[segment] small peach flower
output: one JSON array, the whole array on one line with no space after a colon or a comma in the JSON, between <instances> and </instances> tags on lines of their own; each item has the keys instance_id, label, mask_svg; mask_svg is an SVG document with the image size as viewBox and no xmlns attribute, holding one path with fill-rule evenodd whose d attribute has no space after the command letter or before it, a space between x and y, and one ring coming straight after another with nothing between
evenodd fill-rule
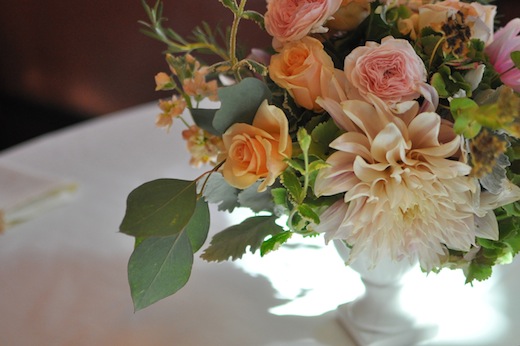
<instances>
[{"instance_id":1,"label":"small peach flower","mask_svg":"<svg viewBox=\"0 0 520 346\"><path fill-rule=\"evenodd\" d=\"M192 78L183 80L182 85L183 89L186 94L199 99L207 98L212 101L218 101L218 85L217 81L213 80L208 82L206 80L206 76L208 73L208 68L202 67L194 72Z\"/></svg>"},{"instance_id":2,"label":"small peach flower","mask_svg":"<svg viewBox=\"0 0 520 346\"><path fill-rule=\"evenodd\" d=\"M155 79L156 87L155 91L164 90L170 90L172 86L173 86L171 77L167 74L163 72L159 72L161 73L156 74Z\"/></svg>"},{"instance_id":3,"label":"small peach flower","mask_svg":"<svg viewBox=\"0 0 520 346\"><path fill-rule=\"evenodd\" d=\"M168 130L171 128L174 118L179 117L183 113L186 108L186 101L182 98L178 97L177 95L173 95L171 99L167 100L159 100L159 107L162 111L156 118L156 126L164 128Z\"/></svg>"},{"instance_id":4,"label":"small peach flower","mask_svg":"<svg viewBox=\"0 0 520 346\"><path fill-rule=\"evenodd\" d=\"M252 185L260 179L264 179L258 188L259 192L265 191L266 187L272 185L277 177L286 169L287 165L283 159L291 157L292 151L291 139L288 133L288 121L282 110L263 101L254 118L252 125L241 123L234 124L224 133L223 138L226 159L222 170L224 179L231 185L240 189L244 189Z\"/></svg>"},{"instance_id":5,"label":"small peach flower","mask_svg":"<svg viewBox=\"0 0 520 346\"><path fill-rule=\"evenodd\" d=\"M195 125L193 125L187 129L182 131L182 138L187 141L187 147L190 154L191 154L190 165L197 167L207 163L216 164L218 155L222 152L223 146L221 138L211 134Z\"/></svg>"},{"instance_id":6,"label":"small peach flower","mask_svg":"<svg viewBox=\"0 0 520 346\"><path fill-rule=\"evenodd\" d=\"M327 30L323 25L338 9L341 4L342 0L267 0L267 11L265 14L265 24L266 30L273 38L273 46L277 49L287 42L299 40L311 33L325 33Z\"/></svg>"},{"instance_id":7,"label":"small peach flower","mask_svg":"<svg viewBox=\"0 0 520 346\"><path fill-rule=\"evenodd\" d=\"M311 37L304 37L302 40L289 43L284 46L280 53L272 56L269 68L269 74L272 80L281 87L288 91L298 105L307 109L318 111L322 109L316 102L317 97L329 97L340 100L345 98L343 90L345 82L345 77L341 70L335 69L332 60L328 54L324 51L323 46L318 40Z\"/></svg>"},{"instance_id":8,"label":"small peach flower","mask_svg":"<svg viewBox=\"0 0 520 346\"><path fill-rule=\"evenodd\" d=\"M500 196L481 193L478 180L468 176L472 168L465 162L462 137L455 134L451 124L433 112L421 113L408 121L404 121L363 101L346 101L341 104L340 114L335 115L348 118L350 123L345 122L348 131L330 143L336 151L326 160L330 166L319 171L314 188L317 196L343 194L343 198L321 215L322 224L317 225L316 231L325 233L327 239L342 239L353 246L351 257L353 262L359 253L367 252L373 264L386 254L395 260L407 259L418 259L426 271L438 266L448 249L468 251L475 245L476 237L498 239L498 228L493 209L520 198L520 189L510 183Z\"/></svg>"},{"instance_id":9,"label":"small peach flower","mask_svg":"<svg viewBox=\"0 0 520 346\"><path fill-rule=\"evenodd\" d=\"M508 23L505 27L500 29L495 33L494 40L486 49L485 51L489 56L490 61L496 71L500 74L500 78L503 83L516 91L520 93L520 69L516 68L511 58L511 53L515 51L520 51L520 18L515 18Z\"/></svg>"},{"instance_id":10,"label":"small peach flower","mask_svg":"<svg viewBox=\"0 0 520 346\"><path fill-rule=\"evenodd\" d=\"M400 113L412 107L420 96L424 96L430 106L427 110L434 110L437 104L438 96L434 88L426 83L427 73L422 59L417 55L409 42L402 39L398 39L388 36L382 40L381 44L374 42L367 42L365 46L356 47L345 59L344 71L348 82L347 99L363 100L380 105L389 109L396 113Z\"/></svg>"}]
</instances>

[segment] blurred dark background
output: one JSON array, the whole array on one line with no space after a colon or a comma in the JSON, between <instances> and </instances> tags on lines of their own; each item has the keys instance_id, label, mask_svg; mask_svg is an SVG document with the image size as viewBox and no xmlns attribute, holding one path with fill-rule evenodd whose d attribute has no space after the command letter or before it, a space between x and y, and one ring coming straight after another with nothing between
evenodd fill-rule
<instances>
[{"instance_id":1,"label":"blurred dark background","mask_svg":"<svg viewBox=\"0 0 520 346\"><path fill-rule=\"evenodd\" d=\"M153 77L158 72L167 70L163 55L164 45L140 33L138 21L147 19L140 0L92 0L88 1L40 0L0 0L0 150L38 135L94 117L167 96L154 91L155 86ZM174 27L180 34L187 35L203 20L213 25L219 23L228 24L231 19L230 13L216 0L165 0L164 16L168 18L168 26ZM269 44L270 38L251 23L246 23L243 29L241 39L247 47L264 47ZM497 0L502 23L520 15L520 0ZM265 9L265 0L250 0L247 7L263 13Z\"/></svg>"}]
</instances>

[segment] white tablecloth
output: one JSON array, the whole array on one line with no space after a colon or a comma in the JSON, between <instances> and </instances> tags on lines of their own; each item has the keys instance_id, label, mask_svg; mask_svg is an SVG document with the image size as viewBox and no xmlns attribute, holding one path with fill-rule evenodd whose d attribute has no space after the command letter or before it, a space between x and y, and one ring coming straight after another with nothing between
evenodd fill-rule
<instances>
[{"instance_id":1,"label":"white tablecloth","mask_svg":"<svg viewBox=\"0 0 520 346\"><path fill-rule=\"evenodd\" d=\"M353 298L363 290L356 275L341 264L333 249L321 246L322 239L297 244L261 259L256 255L246 256L242 261L216 264L195 260L191 281L177 294L134 314L126 276L126 265L133 246L132 238L117 232L124 213L127 194L141 183L158 178L170 177L190 179L202 173L187 164L189 157L178 134L181 124L169 134L154 127L156 104L148 104L113 114L38 138L0 153L0 165L76 183L79 188L69 199L26 222L9 229L0 238L0 345L252 345L350 345L354 344L337 322L334 307ZM420 319L439 321L440 333L429 345L489 345L520 346L520 263L516 262L497 270L493 279L473 287L463 284L461 273L448 271L427 277L419 272L411 273L406 286L407 303L416 310ZM213 210L211 233L218 231L240 216L218 213Z\"/></svg>"}]
</instances>

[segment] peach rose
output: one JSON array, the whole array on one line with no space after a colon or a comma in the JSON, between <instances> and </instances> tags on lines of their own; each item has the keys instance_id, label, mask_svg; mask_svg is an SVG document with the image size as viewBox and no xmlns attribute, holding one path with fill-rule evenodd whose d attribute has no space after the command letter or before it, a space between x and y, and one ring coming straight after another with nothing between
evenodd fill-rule
<instances>
[{"instance_id":1,"label":"peach rose","mask_svg":"<svg viewBox=\"0 0 520 346\"><path fill-rule=\"evenodd\" d=\"M445 0L447 1L438 2L434 4L428 4L419 8L419 30L427 26L437 25L446 23L449 18L453 18L459 12L463 13L465 18L465 24L469 25L471 29L471 38L479 39L488 44L493 40L493 25L496 12L496 6L492 5L482 5L476 2L470 3L465 3L458 0Z\"/></svg>"},{"instance_id":2,"label":"peach rose","mask_svg":"<svg viewBox=\"0 0 520 346\"><path fill-rule=\"evenodd\" d=\"M266 30L273 38L273 46L277 49L281 47L284 43L301 39L310 33L325 33L327 30L323 25L338 9L341 4L342 0L267 0L267 11L265 14L265 24Z\"/></svg>"},{"instance_id":3,"label":"peach rose","mask_svg":"<svg viewBox=\"0 0 520 346\"><path fill-rule=\"evenodd\" d=\"M292 143L288 131L288 121L282 110L264 101L259 108L251 125L243 123L237 123L231 126L222 136L227 157L222 169L224 179L231 185L240 189L244 189L252 185L259 179L265 179L258 188L258 192L264 191L266 187L272 185L277 177L286 169L287 165L283 160L292 156Z\"/></svg>"},{"instance_id":4,"label":"peach rose","mask_svg":"<svg viewBox=\"0 0 520 346\"><path fill-rule=\"evenodd\" d=\"M395 113L401 113L411 108L420 96L424 96L430 107L426 107L432 110L436 108L438 97L436 91L426 83L427 73L423 62L408 41L403 39L398 39L388 36L382 40L381 44L374 42L367 42L365 46L356 47L345 59L344 71L348 81L347 94L348 99L367 101L381 107L386 108Z\"/></svg>"},{"instance_id":5,"label":"peach rose","mask_svg":"<svg viewBox=\"0 0 520 346\"><path fill-rule=\"evenodd\" d=\"M335 69L331 57L324 51L322 43L311 37L304 37L302 40L289 43L283 47L280 53L272 56L269 68L269 73L272 80L281 87L287 90L294 99L297 104L307 109L318 111L323 109L315 102L319 96L332 98L337 100L341 100L345 99L343 89L346 82L345 76L341 70Z\"/></svg>"}]
</instances>

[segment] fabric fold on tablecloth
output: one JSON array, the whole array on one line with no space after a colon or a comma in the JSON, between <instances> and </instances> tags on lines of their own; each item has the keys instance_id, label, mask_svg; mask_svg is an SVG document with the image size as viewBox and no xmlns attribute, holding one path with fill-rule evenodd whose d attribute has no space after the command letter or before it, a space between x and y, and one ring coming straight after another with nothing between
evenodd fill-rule
<instances>
[{"instance_id":1,"label":"fabric fold on tablecloth","mask_svg":"<svg viewBox=\"0 0 520 346\"><path fill-rule=\"evenodd\" d=\"M0 166L0 233L9 228L31 219L44 212L70 199L71 195L77 190L77 184L67 180L54 177L50 177L34 172L29 172L17 167L2 163Z\"/></svg>"}]
</instances>

